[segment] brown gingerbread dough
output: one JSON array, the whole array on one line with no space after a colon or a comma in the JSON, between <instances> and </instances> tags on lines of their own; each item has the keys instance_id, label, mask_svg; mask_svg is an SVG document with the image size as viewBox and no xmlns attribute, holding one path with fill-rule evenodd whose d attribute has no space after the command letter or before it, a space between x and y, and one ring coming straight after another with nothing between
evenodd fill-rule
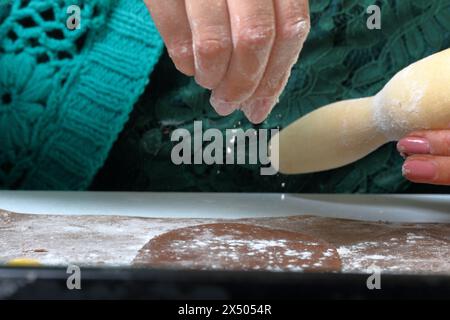
<instances>
[{"instance_id":1,"label":"brown gingerbread dough","mask_svg":"<svg viewBox=\"0 0 450 320\"><path fill-rule=\"evenodd\" d=\"M211 269L218 270L254 270L277 271L341 271L341 262L335 247L319 239L301 233L239 223L215 223L194 226L174 230L163 234L150 240L139 252L134 261L134 265L145 267L164 268L183 268L205 270Z\"/></svg>"}]
</instances>

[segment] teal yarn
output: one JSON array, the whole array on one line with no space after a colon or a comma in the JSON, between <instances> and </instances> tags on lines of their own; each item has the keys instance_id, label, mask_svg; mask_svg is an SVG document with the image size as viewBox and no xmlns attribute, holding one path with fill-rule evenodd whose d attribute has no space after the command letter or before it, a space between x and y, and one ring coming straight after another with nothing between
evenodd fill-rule
<instances>
[{"instance_id":1,"label":"teal yarn","mask_svg":"<svg viewBox=\"0 0 450 320\"><path fill-rule=\"evenodd\" d=\"M149 77L162 52L163 44L142 0L13 0L0 2L0 187L12 189L51 190L79 190L86 189L103 163L128 118L130 112L149 81ZM77 30L70 30L66 26L67 15L66 8L71 5L78 5L81 9L81 27Z\"/></svg>"}]
</instances>

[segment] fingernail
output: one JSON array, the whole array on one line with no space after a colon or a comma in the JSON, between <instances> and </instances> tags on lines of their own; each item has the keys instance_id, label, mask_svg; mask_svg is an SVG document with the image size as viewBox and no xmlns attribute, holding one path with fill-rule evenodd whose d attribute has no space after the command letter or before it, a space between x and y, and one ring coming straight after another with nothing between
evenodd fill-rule
<instances>
[{"instance_id":1,"label":"fingernail","mask_svg":"<svg viewBox=\"0 0 450 320\"><path fill-rule=\"evenodd\" d=\"M411 161L406 161L402 169L403 176L407 178L412 180L425 181L431 181L436 177L437 171L436 167L434 163L430 161L420 160L409 160Z\"/></svg>"},{"instance_id":2,"label":"fingernail","mask_svg":"<svg viewBox=\"0 0 450 320\"><path fill-rule=\"evenodd\" d=\"M423 138L408 137L403 139L398 142L397 147L397 148L400 153L407 154L429 154L430 152L430 145L429 141Z\"/></svg>"},{"instance_id":3,"label":"fingernail","mask_svg":"<svg viewBox=\"0 0 450 320\"><path fill-rule=\"evenodd\" d=\"M211 96L210 101L211 104L219 115L224 116L228 115L234 112L238 107L239 106L235 103L231 103L215 97L214 92Z\"/></svg>"}]
</instances>

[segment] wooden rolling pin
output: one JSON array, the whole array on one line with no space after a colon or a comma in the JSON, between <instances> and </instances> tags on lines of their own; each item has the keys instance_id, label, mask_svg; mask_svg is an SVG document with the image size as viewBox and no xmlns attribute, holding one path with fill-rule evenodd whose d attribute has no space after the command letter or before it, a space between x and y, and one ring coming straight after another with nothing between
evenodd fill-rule
<instances>
[{"instance_id":1,"label":"wooden rolling pin","mask_svg":"<svg viewBox=\"0 0 450 320\"><path fill-rule=\"evenodd\" d=\"M342 101L328 105L318 109L296 121L280 132L276 138L271 140L272 166L284 174L296 174L317 172L340 167L358 160L375 150L385 143L398 140L410 132L422 129L450 129L450 48L417 62L397 73L385 87L375 96L366 98ZM276 153L279 149L278 158Z\"/></svg>"}]
</instances>

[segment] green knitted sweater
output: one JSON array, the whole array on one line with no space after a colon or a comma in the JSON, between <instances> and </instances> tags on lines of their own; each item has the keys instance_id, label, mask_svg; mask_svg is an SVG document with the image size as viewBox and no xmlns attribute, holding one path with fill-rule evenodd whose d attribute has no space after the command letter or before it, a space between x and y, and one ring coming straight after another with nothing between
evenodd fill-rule
<instances>
[{"instance_id":1,"label":"green knitted sweater","mask_svg":"<svg viewBox=\"0 0 450 320\"><path fill-rule=\"evenodd\" d=\"M111 147L128 119L129 113L148 82L148 76L159 58L163 46L144 3L139 0L9 0L0 2L0 186L5 188L75 190L88 188L95 174L103 164ZM80 9L79 29L69 28L73 11L67 9L74 4Z\"/></svg>"},{"instance_id":2,"label":"green knitted sweater","mask_svg":"<svg viewBox=\"0 0 450 320\"><path fill-rule=\"evenodd\" d=\"M228 129L236 127L248 128L252 126L239 111L225 118L217 116L209 104L209 93L176 71L167 55L163 56L152 75L151 85L136 103L159 56L162 44L141 0L0 0L0 186L8 188L39 189L85 189L107 157L106 162L90 187L95 190L212 191L337 192L392 192L421 191L407 183L401 176L401 159L393 144L385 146L359 162L330 172L296 176L260 176L258 167L249 165L217 166L198 165L174 166L170 159L171 148L170 135L175 128L185 128L192 131L194 120L202 120L204 129L211 128ZM378 91L396 72L413 62L450 46L450 0L311 0L312 31L279 104L261 128L283 127L316 108L334 101L371 95ZM78 3L82 8L81 30L71 31L65 28L66 6ZM366 8L377 3L382 9L382 30L368 30ZM108 157L111 146L117 140Z\"/></svg>"}]
</instances>

